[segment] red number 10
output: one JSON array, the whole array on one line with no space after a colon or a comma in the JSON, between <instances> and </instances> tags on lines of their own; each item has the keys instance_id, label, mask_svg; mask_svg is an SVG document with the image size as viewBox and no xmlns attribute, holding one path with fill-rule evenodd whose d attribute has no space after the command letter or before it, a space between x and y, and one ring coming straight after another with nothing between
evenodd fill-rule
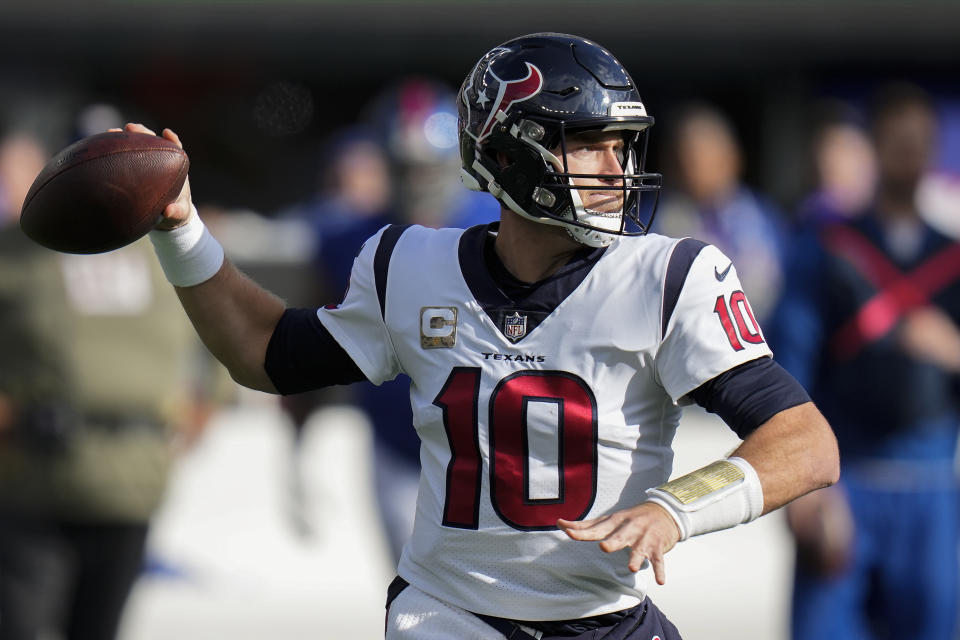
<instances>
[{"instance_id":1,"label":"red number 10","mask_svg":"<svg viewBox=\"0 0 960 640\"><path fill-rule=\"evenodd\" d=\"M576 520L583 518L594 504L597 482L597 405L593 393L582 379L568 372L554 371L521 370L499 380L489 399L490 494L494 510L507 525L522 530L555 530L557 518ZM481 372L479 368L458 367L453 370L433 404L443 409L443 422L452 454L447 470L443 526L478 529L482 472L481 453L479 443L479 393ZM559 497L539 499L530 497L529 444L527 429L527 409L530 402L545 402L557 405Z\"/></svg>"},{"instance_id":2,"label":"red number 10","mask_svg":"<svg viewBox=\"0 0 960 640\"><path fill-rule=\"evenodd\" d=\"M722 326L733 349L737 351L745 349L740 340L753 344L759 344L764 342L757 323L745 295L742 291L738 290L730 295L729 307L724 296L717 296L714 311L719 317ZM749 317L750 325L745 321ZM735 322L731 320L731 314Z\"/></svg>"}]
</instances>

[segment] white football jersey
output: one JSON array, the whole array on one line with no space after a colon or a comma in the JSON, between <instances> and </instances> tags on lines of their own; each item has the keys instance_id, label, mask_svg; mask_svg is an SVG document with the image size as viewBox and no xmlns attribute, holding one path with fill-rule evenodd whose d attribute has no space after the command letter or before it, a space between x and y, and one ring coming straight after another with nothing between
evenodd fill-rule
<instances>
[{"instance_id":1,"label":"white football jersey","mask_svg":"<svg viewBox=\"0 0 960 640\"><path fill-rule=\"evenodd\" d=\"M340 306L318 310L320 320L371 381L378 384L405 372L410 378L414 425L420 437L422 471L414 532L401 557L398 574L425 592L470 611L522 620L578 619L634 606L645 594L645 577L627 570L628 550L604 554L595 542L573 542L554 525L559 517L574 520L597 517L645 501L645 490L669 480L674 456L671 447L685 394L726 370L770 353L728 259L713 246L655 235L620 238L608 248L595 250L585 262L559 270L519 309L498 289L483 262L484 227L438 230L416 227L386 227L366 243L354 263L348 293Z\"/></svg>"}]
</instances>

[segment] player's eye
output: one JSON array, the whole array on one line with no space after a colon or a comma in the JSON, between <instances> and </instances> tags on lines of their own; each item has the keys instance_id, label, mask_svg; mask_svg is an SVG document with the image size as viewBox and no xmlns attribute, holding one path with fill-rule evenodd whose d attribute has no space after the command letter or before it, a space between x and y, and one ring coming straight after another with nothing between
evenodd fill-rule
<instances>
[{"instance_id":1,"label":"player's eye","mask_svg":"<svg viewBox=\"0 0 960 640\"><path fill-rule=\"evenodd\" d=\"M576 143L569 148L568 151L569 154L584 155L595 151L594 145L587 143Z\"/></svg>"}]
</instances>

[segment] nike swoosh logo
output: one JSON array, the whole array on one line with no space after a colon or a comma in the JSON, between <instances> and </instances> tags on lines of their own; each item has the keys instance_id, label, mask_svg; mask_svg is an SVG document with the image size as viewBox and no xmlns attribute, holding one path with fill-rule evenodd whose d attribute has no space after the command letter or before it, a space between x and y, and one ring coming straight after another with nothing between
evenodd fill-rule
<instances>
[{"instance_id":1,"label":"nike swoosh logo","mask_svg":"<svg viewBox=\"0 0 960 640\"><path fill-rule=\"evenodd\" d=\"M725 280L732 266L732 261L722 272L718 271L715 265L715 276L717 280L721 282Z\"/></svg>"}]
</instances>

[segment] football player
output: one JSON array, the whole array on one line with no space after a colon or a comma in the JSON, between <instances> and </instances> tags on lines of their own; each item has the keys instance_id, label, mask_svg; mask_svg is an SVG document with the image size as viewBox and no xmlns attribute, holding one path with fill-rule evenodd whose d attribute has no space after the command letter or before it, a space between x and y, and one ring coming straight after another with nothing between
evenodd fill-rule
<instances>
[{"instance_id":1,"label":"football player","mask_svg":"<svg viewBox=\"0 0 960 640\"><path fill-rule=\"evenodd\" d=\"M187 185L152 235L160 260L203 340L243 385L283 394L363 380L381 383L405 372L412 380L410 397L421 446L422 471L414 534L405 548L388 597L387 638L552 638L611 632L605 637L674 639L680 635L646 596L644 568L650 566L658 584L665 581L664 555L680 540L750 521L810 491L836 482L839 471L836 443L829 426L797 383L775 364L729 260L712 245L647 234L661 177L645 171L646 140L653 122L629 74L606 49L580 37L545 32L516 38L487 52L470 72L459 93L462 178L468 188L490 192L502 205L501 221L465 230L388 225L368 240L356 258L344 301L321 309L292 309L239 273L195 214ZM671 444L684 405L692 401L720 415L745 441L732 455L669 482L673 456Z\"/></svg>"}]
</instances>

